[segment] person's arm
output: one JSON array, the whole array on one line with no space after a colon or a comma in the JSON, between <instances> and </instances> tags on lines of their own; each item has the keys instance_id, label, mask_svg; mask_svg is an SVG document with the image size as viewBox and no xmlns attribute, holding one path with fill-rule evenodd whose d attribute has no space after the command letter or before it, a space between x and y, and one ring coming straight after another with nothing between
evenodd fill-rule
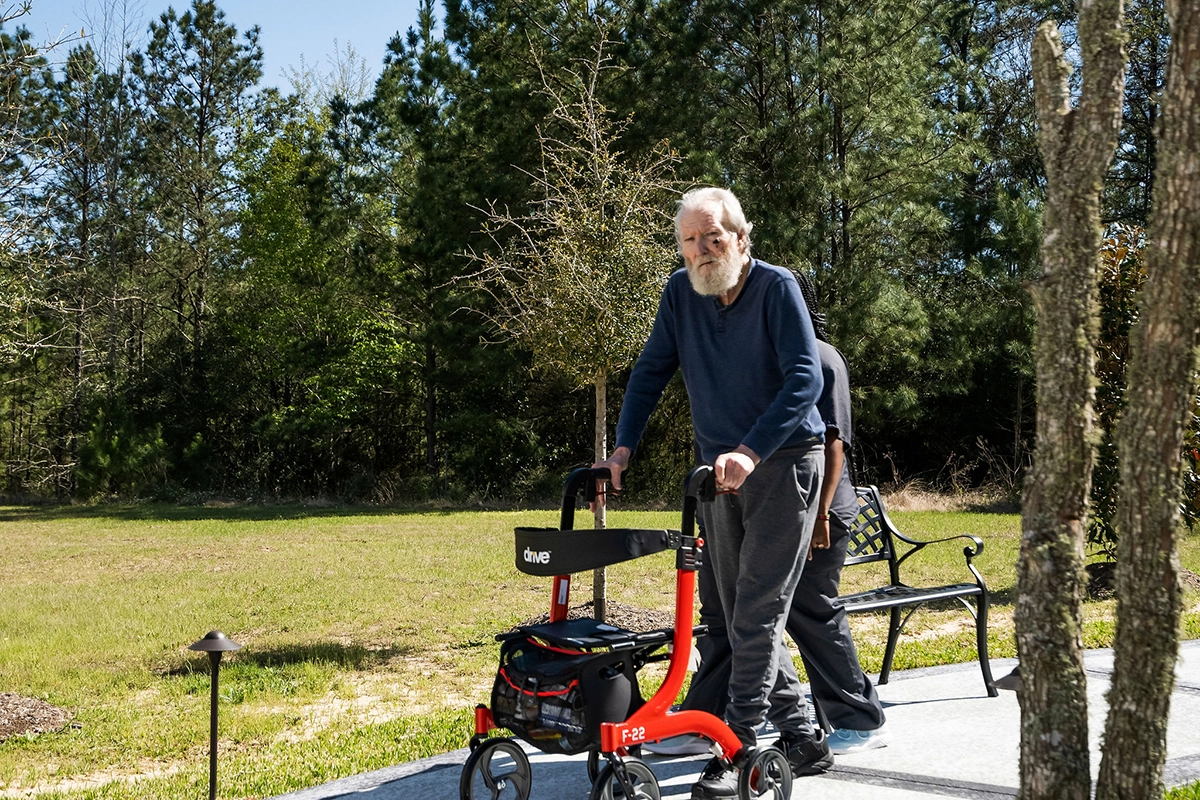
<instances>
[{"instance_id":1,"label":"person's arm","mask_svg":"<svg viewBox=\"0 0 1200 800\"><path fill-rule=\"evenodd\" d=\"M650 417L670 380L679 368L679 353L674 331L674 310L671 296L672 288L669 283L660 300L657 314L649 336L630 375L623 398L621 412L617 421L614 454L621 448L627 449L630 459L635 452Z\"/></svg>"},{"instance_id":2,"label":"person's arm","mask_svg":"<svg viewBox=\"0 0 1200 800\"><path fill-rule=\"evenodd\" d=\"M817 514L808 557L811 561L814 549L828 549L831 542L828 516L841 475L845 456L843 442L838 436L838 429L827 426L825 448L825 472L818 500Z\"/></svg>"},{"instance_id":3,"label":"person's arm","mask_svg":"<svg viewBox=\"0 0 1200 800\"><path fill-rule=\"evenodd\" d=\"M678 368L679 358L670 322L672 317L668 286L660 300L659 309L649 337L630 376L617 425L616 447L606 459L593 464L592 468L609 468L611 476L610 483L614 493L622 488L622 474L627 468L647 423L667 384ZM603 486L597 486L598 503L604 505Z\"/></svg>"}]
</instances>

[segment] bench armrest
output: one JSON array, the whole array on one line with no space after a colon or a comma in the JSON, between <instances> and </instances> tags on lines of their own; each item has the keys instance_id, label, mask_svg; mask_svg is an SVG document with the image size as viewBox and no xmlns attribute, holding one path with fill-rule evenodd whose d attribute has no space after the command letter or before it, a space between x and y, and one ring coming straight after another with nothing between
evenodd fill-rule
<instances>
[{"instance_id":1,"label":"bench armrest","mask_svg":"<svg viewBox=\"0 0 1200 800\"><path fill-rule=\"evenodd\" d=\"M937 539L925 540L918 540L905 535L897 529L884 508L880 494L875 486L855 487L856 493L863 504L860 509L860 519L865 519L867 524L878 530L879 534L875 539L880 540L883 535L890 537L892 544L890 557L893 582L899 583L899 568L909 557L931 545L953 542L961 539L970 543L962 549L969 569L974 573L973 559L981 555L984 549L984 541L978 537L967 534L958 534Z\"/></svg>"},{"instance_id":2,"label":"bench armrest","mask_svg":"<svg viewBox=\"0 0 1200 800\"><path fill-rule=\"evenodd\" d=\"M984 543L980 538L966 534L960 534L933 540L918 540L912 539L900 533L893 528L891 532L894 539L904 542L909 548L898 556L896 563L897 567L901 565L911 556L928 546L951 542L960 539L968 540L971 544L963 548L963 553L966 558L968 565L984 551Z\"/></svg>"}]
</instances>

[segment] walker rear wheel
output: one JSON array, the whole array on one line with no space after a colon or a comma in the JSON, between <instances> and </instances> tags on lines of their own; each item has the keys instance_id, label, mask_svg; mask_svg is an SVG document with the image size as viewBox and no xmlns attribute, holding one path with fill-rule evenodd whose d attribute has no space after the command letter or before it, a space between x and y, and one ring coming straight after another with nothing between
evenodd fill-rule
<instances>
[{"instance_id":1,"label":"walker rear wheel","mask_svg":"<svg viewBox=\"0 0 1200 800\"><path fill-rule=\"evenodd\" d=\"M480 744L470 755L464 765L460 781L460 800L528 800L531 789L531 765L524 751L516 741L510 738L490 738Z\"/></svg>"},{"instance_id":2,"label":"walker rear wheel","mask_svg":"<svg viewBox=\"0 0 1200 800\"><path fill-rule=\"evenodd\" d=\"M770 800L790 800L792 787L792 775L790 766L784 753L777 749L768 747L757 751L741 771L738 784L738 800L756 800L761 797Z\"/></svg>"},{"instance_id":3,"label":"walker rear wheel","mask_svg":"<svg viewBox=\"0 0 1200 800\"><path fill-rule=\"evenodd\" d=\"M659 785L653 772L645 762L635 758L623 759L623 766L629 780L633 787L633 797L628 797L616 775L612 764L607 764L600 772L593 785L589 800L661 800Z\"/></svg>"}]
</instances>

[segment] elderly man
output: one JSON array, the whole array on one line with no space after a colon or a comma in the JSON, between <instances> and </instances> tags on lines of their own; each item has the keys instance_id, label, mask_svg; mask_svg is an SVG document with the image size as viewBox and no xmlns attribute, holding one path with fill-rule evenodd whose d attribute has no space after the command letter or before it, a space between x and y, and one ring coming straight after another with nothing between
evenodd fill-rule
<instances>
[{"instance_id":1,"label":"elderly man","mask_svg":"<svg viewBox=\"0 0 1200 800\"><path fill-rule=\"evenodd\" d=\"M795 593L785 630L797 644L809 677L812 695L834 729L829 738L830 751L837 756L887 746L891 736L885 725L885 715L874 686L861 669L844 608L836 604L841 572L846 560L852 524L859 510L849 473L849 450L852 433L848 368L843 355L827 340L816 304L815 289L803 275L797 275L816 331L825 387L817 405L826 425L825 468L810 553ZM708 635L698 643L702 659L681 707L723 714L728 698L730 647L725 631L724 614L709 563L705 562L698 574L701 622L709 626ZM645 745L646 750L667 754L704 753L709 747L702 737L687 735Z\"/></svg>"},{"instance_id":2,"label":"elderly man","mask_svg":"<svg viewBox=\"0 0 1200 800\"><path fill-rule=\"evenodd\" d=\"M812 323L795 277L788 271L751 257L750 229L737 198L726 189L706 188L685 193L674 220L677 243L686 267L669 277L652 331L629 380L617 429L616 447L609 459L595 466L610 468L616 490L661 393L677 369L681 369L690 400L695 435L703 460L713 466L718 492L715 502L702 504L701 511L732 650L732 665L725 719L746 748L756 745L756 730L768 718L781 732L780 743L796 774L817 774L831 767L832 758L823 733L810 724L801 687L782 637L788 610L809 550L823 470L823 423L815 405L822 389L822 374ZM692 800L737 796L737 770L715 757L693 789Z\"/></svg>"}]
</instances>

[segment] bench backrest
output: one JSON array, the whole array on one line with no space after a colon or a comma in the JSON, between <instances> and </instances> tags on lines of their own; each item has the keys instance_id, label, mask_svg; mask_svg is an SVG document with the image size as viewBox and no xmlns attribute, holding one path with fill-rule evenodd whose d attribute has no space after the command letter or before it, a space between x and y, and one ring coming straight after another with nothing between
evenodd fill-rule
<instances>
[{"instance_id":1,"label":"bench backrest","mask_svg":"<svg viewBox=\"0 0 1200 800\"><path fill-rule=\"evenodd\" d=\"M886 516L878 490L875 486L855 487L855 491L859 505L859 512L850 526L850 536L845 564L849 565L892 560L894 551L891 536L891 526Z\"/></svg>"}]
</instances>

